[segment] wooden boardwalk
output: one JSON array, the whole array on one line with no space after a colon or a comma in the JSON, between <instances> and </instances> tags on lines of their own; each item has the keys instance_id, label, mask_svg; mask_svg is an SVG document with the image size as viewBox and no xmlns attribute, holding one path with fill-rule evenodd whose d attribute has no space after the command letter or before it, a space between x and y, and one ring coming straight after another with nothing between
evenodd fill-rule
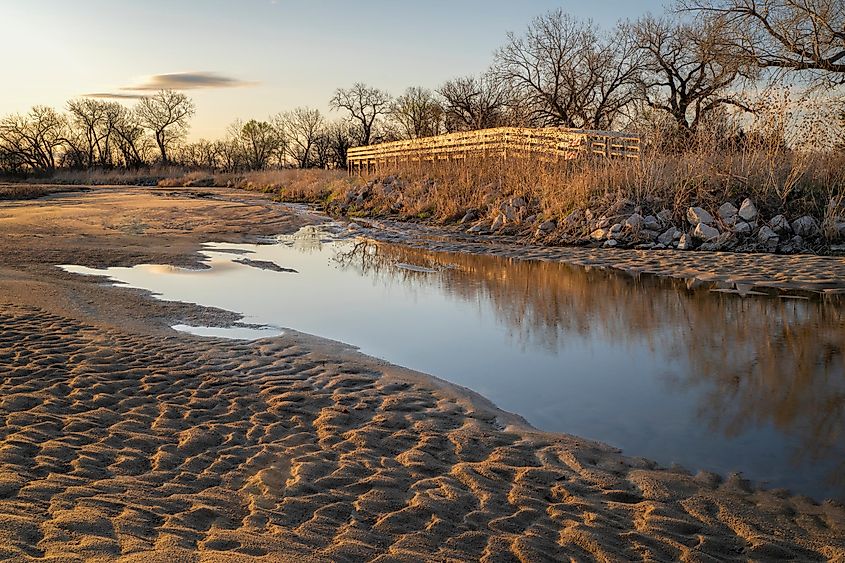
<instances>
[{"instance_id":1,"label":"wooden boardwalk","mask_svg":"<svg viewBox=\"0 0 845 563\"><path fill-rule=\"evenodd\" d=\"M448 134L418 139L391 142L351 148L347 153L348 173L365 173L376 172L383 168L410 162L429 162L448 161L473 157L520 157L536 155L549 160L567 160L586 155L603 157L630 158L638 159L640 155L640 139L638 135L606 131L554 128L523 128L504 127Z\"/></svg>"}]
</instances>

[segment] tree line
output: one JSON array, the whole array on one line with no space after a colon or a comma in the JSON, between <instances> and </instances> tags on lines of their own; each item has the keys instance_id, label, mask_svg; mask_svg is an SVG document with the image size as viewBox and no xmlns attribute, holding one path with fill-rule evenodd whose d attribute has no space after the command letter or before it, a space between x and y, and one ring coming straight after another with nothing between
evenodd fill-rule
<instances>
[{"instance_id":1,"label":"tree line","mask_svg":"<svg viewBox=\"0 0 845 563\"><path fill-rule=\"evenodd\" d=\"M161 163L237 171L284 167L345 167L347 150L353 146L501 126L644 130L658 127L681 146L706 123L723 120L733 112L754 112L761 102L740 94L742 85L773 77L800 82L807 87L833 91L845 81L845 3L839 0L678 0L672 13L621 22L609 31L557 9L535 18L522 34L509 34L486 72L451 79L434 89L414 85L395 97L381 89L361 83L334 91L329 107L342 113L343 119L329 120L317 109L302 107L261 120L235 121L221 140L185 142L195 107L184 93L165 90L140 99L132 108L115 101L85 98L68 101L64 112L38 105L25 115L9 115L0 119L0 171L23 173L49 173L61 167L74 169L132 167Z\"/></svg>"}]
</instances>

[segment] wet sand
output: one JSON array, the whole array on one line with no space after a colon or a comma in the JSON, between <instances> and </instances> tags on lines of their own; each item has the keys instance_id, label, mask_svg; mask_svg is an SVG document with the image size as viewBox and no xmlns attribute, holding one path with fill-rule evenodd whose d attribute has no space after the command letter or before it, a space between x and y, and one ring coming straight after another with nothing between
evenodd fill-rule
<instances>
[{"instance_id":1,"label":"wet sand","mask_svg":"<svg viewBox=\"0 0 845 563\"><path fill-rule=\"evenodd\" d=\"M540 433L474 394L441 381L363 356L347 346L292 332L257 342L236 342L178 334L167 327L175 321L226 325L237 317L227 312L152 300L141 291L105 286L52 266L69 262L94 267L148 263L197 265L196 249L202 241L242 242L295 229L320 218L290 212L256 195L218 190L206 192L115 188L0 205L0 386L0 557L28 560L224 561L279 560L356 561L605 559L610 560L845 559L845 508L832 502L819 503L781 491L758 490L741 479L657 468L655 464L576 437ZM822 283L832 274L829 263L814 274L815 257L789 258L798 272ZM722 267L711 255L700 255L697 272ZM742 259L766 272L779 270L761 257ZM636 251L603 255L636 262Z\"/></svg>"}]
</instances>

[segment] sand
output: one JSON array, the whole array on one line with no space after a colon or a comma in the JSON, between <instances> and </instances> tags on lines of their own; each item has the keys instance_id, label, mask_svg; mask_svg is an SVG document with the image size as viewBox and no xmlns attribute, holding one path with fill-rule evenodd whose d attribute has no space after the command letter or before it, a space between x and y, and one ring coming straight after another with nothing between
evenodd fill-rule
<instances>
[{"instance_id":1,"label":"sand","mask_svg":"<svg viewBox=\"0 0 845 563\"><path fill-rule=\"evenodd\" d=\"M441 381L369 358L346 346L295 332L255 342L235 342L176 333L167 327L174 321L231 323L231 313L157 301L140 291L99 285L95 280L62 272L51 264L128 265L144 262L196 265L198 244L205 240L236 242L289 231L320 218L292 212L257 196L223 190L206 193L113 188L0 206L0 525L0 559L67 561L410 561L692 560L845 559L845 508L832 502L819 503L781 491L758 490L739 478L658 468L653 462L620 454L608 446L570 436L540 433L474 394Z\"/></svg>"}]
</instances>

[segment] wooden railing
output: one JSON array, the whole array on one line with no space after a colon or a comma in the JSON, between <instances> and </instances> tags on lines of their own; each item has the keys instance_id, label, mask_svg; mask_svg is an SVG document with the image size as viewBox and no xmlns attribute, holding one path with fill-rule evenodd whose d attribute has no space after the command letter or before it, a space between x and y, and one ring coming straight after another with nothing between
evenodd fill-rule
<instances>
[{"instance_id":1,"label":"wooden railing","mask_svg":"<svg viewBox=\"0 0 845 563\"><path fill-rule=\"evenodd\" d=\"M637 135L605 131L555 128L540 128L536 129L505 127L447 134L419 139L391 142L351 148L347 153L348 171L360 173L378 172L381 168L408 162L433 162L474 157L520 157L537 154L544 159L565 160L587 155L594 156L638 159L640 155L640 139Z\"/></svg>"}]
</instances>

